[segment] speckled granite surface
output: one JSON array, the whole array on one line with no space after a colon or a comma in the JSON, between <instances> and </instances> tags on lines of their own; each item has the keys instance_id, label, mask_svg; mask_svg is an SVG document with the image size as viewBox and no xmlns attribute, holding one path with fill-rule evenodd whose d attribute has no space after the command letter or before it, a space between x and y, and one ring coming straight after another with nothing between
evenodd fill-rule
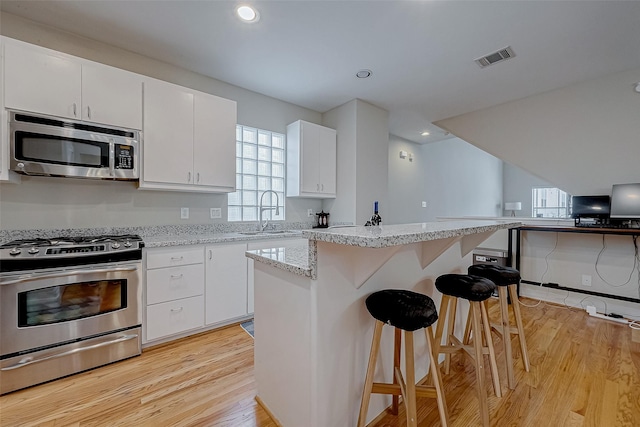
<instances>
[{"instance_id":1,"label":"speckled granite surface","mask_svg":"<svg viewBox=\"0 0 640 427\"><path fill-rule=\"evenodd\" d=\"M268 239L282 237L291 237L297 235L285 233L276 234L264 233L257 235L238 234L244 232L254 232L258 226L254 223L244 223L240 224L226 223L216 223L214 224L179 225L127 227L107 227L85 228L50 229L10 230L0 230L0 244L14 240L36 238L51 238L63 236L85 236L137 234L141 236L148 247L153 247L179 245L216 243L232 241ZM284 223L269 224L276 227L268 231L276 231L291 230L299 236L299 231L306 228L310 229L315 223L301 223L288 222Z\"/></svg>"},{"instance_id":2,"label":"speckled granite surface","mask_svg":"<svg viewBox=\"0 0 640 427\"><path fill-rule=\"evenodd\" d=\"M302 230L302 236L311 240L361 247L376 248L381 248L420 242L494 231L501 229L516 227L522 225L520 221L504 220L457 220L453 221L430 222L413 224L385 225L377 227L353 226L344 226L325 229Z\"/></svg>"},{"instance_id":3,"label":"speckled granite surface","mask_svg":"<svg viewBox=\"0 0 640 427\"><path fill-rule=\"evenodd\" d=\"M248 252L247 256L257 261L297 274L315 279L317 274L317 242L319 241L359 247L380 248L467 235L489 232L520 226L521 222L509 220L460 220L458 221L449 221L396 225L388 225L377 227L349 226L321 229L303 230L300 235L308 240L307 254L303 253L301 247L268 249Z\"/></svg>"},{"instance_id":4,"label":"speckled granite surface","mask_svg":"<svg viewBox=\"0 0 640 427\"><path fill-rule=\"evenodd\" d=\"M309 246L307 240L302 240L293 246L281 247L277 247L266 249L253 250L246 253L248 257L263 263L301 276L312 277L312 269L309 260Z\"/></svg>"}]
</instances>

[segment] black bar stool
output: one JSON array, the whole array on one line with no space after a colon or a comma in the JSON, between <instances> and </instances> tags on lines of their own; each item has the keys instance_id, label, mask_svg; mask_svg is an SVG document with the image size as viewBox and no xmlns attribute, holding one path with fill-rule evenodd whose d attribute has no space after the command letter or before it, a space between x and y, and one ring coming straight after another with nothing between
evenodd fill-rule
<instances>
[{"instance_id":1,"label":"black bar stool","mask_svg":"<svg viewBox=\"0 0 640 427\"><path fill-rule=\"evenodd\" d=\"M437 325L435 338L436 344L435 354L445 353L445 373L448 374L450 369L450 354L458 352L462 352L468 355L474 362L476 370L476 382L481 422L485 426L489 427L489 412L487 396L485 388L485 378L484 355L488 355L494 390L497 397L501 397L501 392L495 355L487 311L484 303L496 289L496 285L491 281L483 277L460 274L448 274L437 277L435 284L436 288L443 294L440 309L440 320ZM470 304L468 316L471 320L471 333L473 333L473 346L464 343L455 336L455 324L456 310L458 298L467 299ZM442 338L445 324L447 324L446 344L442 345Z\"/></svg>"},{"instance_id":2,"label":"black bar stool","mask_svg":"<svg viewBox=\"0 0 640 427\"><path fill-rule=\"evenodd\" d=\"M434 350L433 334L431 325L439 318L433 300L425 295L405 290L387 290L376 291L367 297L366 306L369 312L376 320L358 421L358 427L364 427L371 393L386 394L393 395L392 413L397 414L398 396L402 395L406 410L408 427L417 427L416 397L436 398L442 426L448 426L448 415L441 378L438 367L437 356ZM395 327L393 383L374 383L373 380L383 327L385 323ZM421 328L425 329L427 348L429 352L430 368L434 386L416 385L414 362L413 332ZM404 330L405 344L405 379L400 368L400 353L401 337L400 330Z\"/></svg>"},{"instance_id":3,"label":"black bar stool","mask_svg":"<svg viewBox=\"0 0 640 427\"><path fill-rule=\"evenodd\" d=\"M526 372L530 370L528 353L517 293L517 285L520 281L521 277L519 271L513 268L490 264L477 264L469 267L467 271L471 274L487 278L495 283L498 287L498 293L501 316L501 325L493 324L491 326L502 338L504 347L508 385L510 389L515 389L515 380L513 368L514 363L513 359L511 337L512 334L517 335L519 340L524 367ZM511 306L513 310L516 328L510 327L508 295L509 293L511 301Z\"/></svg>"}]
</instances>

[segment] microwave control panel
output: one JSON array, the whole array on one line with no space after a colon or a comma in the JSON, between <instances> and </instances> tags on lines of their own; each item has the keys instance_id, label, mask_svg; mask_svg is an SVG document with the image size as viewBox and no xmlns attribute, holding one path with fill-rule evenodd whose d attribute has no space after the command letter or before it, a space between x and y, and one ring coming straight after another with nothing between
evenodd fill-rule
<instances>
[{"instance_id":1,"label":"microwave control panel","mask_svg":"<svg viewBox=\"0 0 640 427\"><path fill-rule=\"evenodd\" d=\"M117 144L115 147L115 169L134 169L134 160L133 162L134 154L134 147L127 145L121 145Z\"/></svg>"}]
</instances>

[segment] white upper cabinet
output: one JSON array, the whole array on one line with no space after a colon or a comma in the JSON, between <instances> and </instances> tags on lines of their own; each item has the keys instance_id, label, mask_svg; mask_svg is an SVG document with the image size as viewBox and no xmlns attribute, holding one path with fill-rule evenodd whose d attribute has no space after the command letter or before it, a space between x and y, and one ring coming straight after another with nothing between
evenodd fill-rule
<instances>
[{"instance_id":1,"label":"white upper cabinet","mask_svg":"<svg viewBox=\"0 0 640 427\"><path fill-rule=\"evenodd\" d=\"M142 129L142 80L139 75L100 64L82 65L82 119L89 121L134 129Z\"/></svg>"},{"instance_id":2,"label":"white upper cabinet","mask_svg":"<svg viewBox=\"0 0 640 427\"><path fill-rule=\"evenodd\" d=\"M13 109L87 121L126 128L142 129L142 77L136 74L25 43L5 39L5 107Z\"/></svg>"},{"instance_id":3,"label":"white upper cabinet","mask_svg":"<svg viewBox=\"0 0 640 427\"><path fill-rule=\"evenodd\" d=\"M236 148L235 140L236 136L237 111L236 102L222 98L197 92L194 100L195 104L194 111L195 115L194 126L194 156L193 160L196 185L219 187L225 191L235 191L236 156L235 152Z\"/></svg>"},{"instance_id":4,"label":"white upper cabinet","mask_svg":"<svg viewBox=\"0 0 640 427\"><path fill-rule=\"evenodd\" d=\"M336 163L337 147L335 130L309 122L300 120L287 126L287 197L336 198Z\"/></svg>"},{"instance_id":5,"label":"white upper cabinet","mask_svg":"<svg viewBox=\"0 0 640 427\"><path fill-rule=\"evenodd\" d=\"M147 80L144 85L144 113L143 148L142 153L143 165L140 186L166 184L189 185L193 183L193 105L193 94L179 86L156 80Z\"/></svg>"},{"instance_id":6,"label":"white upper cabinet","mask_svg":"<svg viewBox=\"0 0 640 427\"><path fill-rule=\"evenodd\" d=\"M235 192L235 150L236 102L161 81L149 78L144 84L144 96L143 163L140 189L152 189L201 192Z\"/></svg>"}]
</instances>

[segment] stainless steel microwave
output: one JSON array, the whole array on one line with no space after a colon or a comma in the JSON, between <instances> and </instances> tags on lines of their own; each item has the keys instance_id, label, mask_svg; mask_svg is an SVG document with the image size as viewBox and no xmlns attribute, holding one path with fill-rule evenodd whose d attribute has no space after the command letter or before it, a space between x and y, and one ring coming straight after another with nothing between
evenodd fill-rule
<instances>
[{"instance_id":1,"label":"stainless steel microwave","mask_svg":"<svg viewBox=\"0 0 640 427\"><path fill-rule=\"evenodd\" d=\"M10 147L10 169L21 174L119 180L137 180L139 176L138 158L140 135L140 131L105 126L53 117L13 111L9 111Z\"/></svg>"}]
</instances>

